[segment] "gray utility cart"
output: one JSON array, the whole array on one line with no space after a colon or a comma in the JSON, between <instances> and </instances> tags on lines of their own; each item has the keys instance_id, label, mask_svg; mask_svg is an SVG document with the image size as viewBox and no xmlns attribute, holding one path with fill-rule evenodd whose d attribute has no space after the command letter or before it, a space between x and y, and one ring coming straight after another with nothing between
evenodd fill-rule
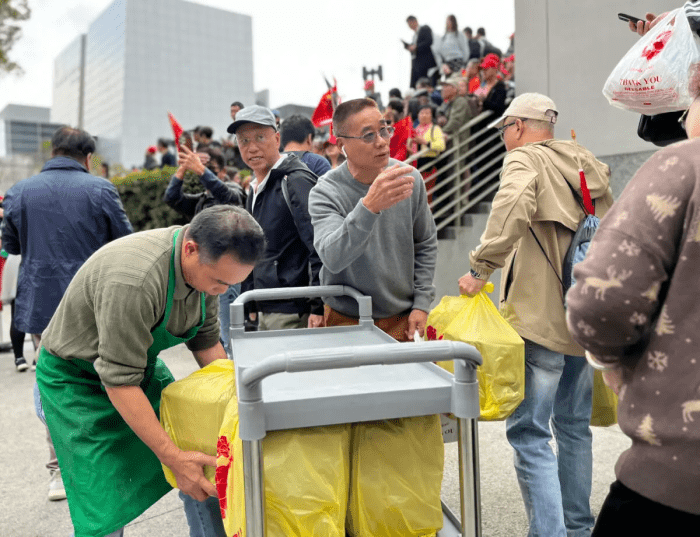
<instances>
[{"instance_id":1,"label":"gray utility cart","mask_svg":"<svg viewBox=\"0 0 700 537\"><path fill-rule=\"evenodd\" d=\"M243 294L231 305L231 347L235 362L240 425L239 434L242 439L247 537L266 537L262 441L268 431L280 430L447 413L452 412L458 420L459 464L461 496L461 524L443 503L444 525L437 537L480 537L481 532L477 423L479 415L479 397L476 368L482 361L479 352L469 344L446 341L432 342L420 345L400 344L372 324L370 298L347 286L327 286L250 291ZM346 295L356 299L359 305L360 320L357 326L254 332L244 332L244 304L249 301L336 296ZM431 362L455 360L454 376ZM335 369L347 369L341 375Z\"/></svg>"}]
</instances>

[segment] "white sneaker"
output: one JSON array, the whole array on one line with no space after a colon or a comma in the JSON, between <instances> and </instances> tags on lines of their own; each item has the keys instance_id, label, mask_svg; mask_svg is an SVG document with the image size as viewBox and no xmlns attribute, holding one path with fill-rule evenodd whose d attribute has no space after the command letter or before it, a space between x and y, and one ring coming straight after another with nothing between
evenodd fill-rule
<instances>
[{"instance_id":1,"label":"white sneaker","mask_svg":"<svg viewBox=\"0 0 700 537\"><path fill-rule=\"evenodd\" d=\"M51 471L51 476L49 486L48 500L52 501L58 501L66 499L66 494L61 475L60 469Z\"/></svg>"}]
</instances>

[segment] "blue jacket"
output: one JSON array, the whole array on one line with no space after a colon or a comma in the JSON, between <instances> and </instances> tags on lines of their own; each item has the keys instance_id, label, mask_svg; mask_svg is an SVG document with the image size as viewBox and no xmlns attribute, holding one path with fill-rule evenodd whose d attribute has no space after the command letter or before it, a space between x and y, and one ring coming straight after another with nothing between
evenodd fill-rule
<instances>
[{"instance_id":1,"label":"blue jacket","mask_svg":"<svg viewBox=\"0 0 700 537\"><path fill-rule=\"evenodd\" d=\"M2 246L8 253L22 255L15 306L15 326L26 333L39 334L46 328L72 278L88 257L106 243L133 232L116 189L109 181L92 175L78 162L68 157L58 156L49 160L38 175L20 181L8 190L4 200L4 217L2 225Z\"/></svg>"}]
</instances>

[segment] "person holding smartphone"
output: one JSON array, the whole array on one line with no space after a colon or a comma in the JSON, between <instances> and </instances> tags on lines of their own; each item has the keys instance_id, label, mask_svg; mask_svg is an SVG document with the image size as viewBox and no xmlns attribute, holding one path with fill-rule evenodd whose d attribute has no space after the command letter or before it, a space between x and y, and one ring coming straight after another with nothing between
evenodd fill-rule
<instances>
[{"instance_id":1,"label":"person holding smartphone","mask_svg":"<svg viewBox=\"0 0 700 537\"><path fill-rule=\"evenodd\" d=\"M619 13L619 17L623 20L627 20L630 30L637 33L642 37L647 33L669 13L665 12L657 16L651 13L646 13L644 19L640 19ZM688 0L683 6L691 28L695 32L700 34L700 0Z\"/></svg>"}]
</instances>

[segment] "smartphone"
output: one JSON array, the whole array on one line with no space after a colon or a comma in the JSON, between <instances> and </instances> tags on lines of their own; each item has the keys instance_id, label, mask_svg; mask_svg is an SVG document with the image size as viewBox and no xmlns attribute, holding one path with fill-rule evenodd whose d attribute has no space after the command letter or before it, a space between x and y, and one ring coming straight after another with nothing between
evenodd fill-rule
<instances>
[{"instance_id":1,"label":"smartphone","mask_svg":"<svg viewBox=\"0 0 700 537\"><path fill-rule=\"evenodd\" d=\"M192 137L189 132L185 131L184 131L181 136L179 140L179 143L182 148L182 146L186 147L192 151L194 150L193 145L193 141Z\"/></svg>"},{"instance_id":2,"label":"smartphone","mask_svg":"<svg viewBox=\"0 0 700 537\"><path fill-rule=\"evenodd\" d=\"M632 22L636 25L639 21L642 21L647 22L643 19L638 18L622 13L618 13L618 18L623 21L628 22Z\"/></svg>"}]
</instances>

